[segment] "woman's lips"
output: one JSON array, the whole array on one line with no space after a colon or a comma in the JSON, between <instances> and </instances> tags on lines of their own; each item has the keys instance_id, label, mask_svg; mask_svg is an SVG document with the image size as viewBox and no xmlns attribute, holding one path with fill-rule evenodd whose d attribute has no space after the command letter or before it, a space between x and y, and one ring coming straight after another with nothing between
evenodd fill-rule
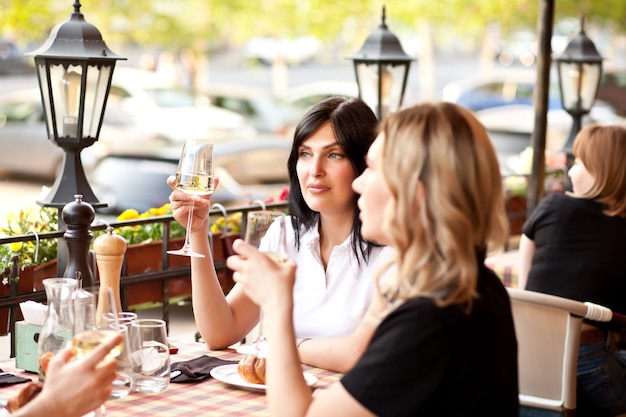
<instances>
[{"instance_id":1,"label":"woman's lips","mask_svg":"<svg viewBox=\"0 0 626 417\"><path fill-rule=\"evenodd\" d=\"M309 185L307 188L310 192L315 194L318 193L322 193L329 190L331 188L322 185L316 184L312 184L313 185Z\"/></svg>"}]
</instances>

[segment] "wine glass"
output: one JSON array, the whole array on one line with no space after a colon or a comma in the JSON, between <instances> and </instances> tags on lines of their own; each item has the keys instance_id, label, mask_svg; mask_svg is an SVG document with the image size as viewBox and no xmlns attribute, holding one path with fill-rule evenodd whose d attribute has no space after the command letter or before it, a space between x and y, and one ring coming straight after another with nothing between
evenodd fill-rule
<instances>
[{"instance_id":1,"label":"wine glass","mask_svg":"<svg viewBox=\"0 0 626 417\"><path fill-rule=\"evenodd\" d=\"M213 195L214 189L213 144L195 140L186 140L183 147L179 161L176 176L175 187L185 193L197 195ZM171 250L166 253L170 254L197 257L203 257L205 255L192 251L189 241L189 234L192 222L193 211L194 205L192 201L189 211L184 244L182 248L178 250Z\"/></svg>"},{"instance_id":2,"label":"wine glass","mask_svg":"<svg viewBox=\"0 0 626 417\"><path fill-rule=\"evenodd\" d=\"M76 290L73 298L74 310L74 330L72 340L72 348L76 359L83 358L102 343L112 338L118 333L123 333L124 337L121 343L112 349L108 354L105 360L115 360L117 365L116 376L112 384L111 400L125 397L130 392L132 380L132 368L131 351L129 347L129 340L128 327L120 323L113 292L110 287L91 287ZM105 405L91 412L88 416L105 416Z\"/></svg>"},{"instance_id":3,"label":"wine glass","mask_svg":"<svg viewBox=\"0 0 626 417\"><path fill-rule=\"evenodd\" d=\"M288 261L288 255L286 241L285 215L281 212L263 211L248 212L246 227L245 240L266 254L277 263L282 263ZM267 343L263 331L263 309L260 309L260 313L258 329L258 337L253 344L255 354L260 357L265 357L267 354ZM261 241L274 221L278 222L278 238L270 241L266 239L261 246ZM242 348L245 351L250 349Z\"/></svg>"}]
</instances>

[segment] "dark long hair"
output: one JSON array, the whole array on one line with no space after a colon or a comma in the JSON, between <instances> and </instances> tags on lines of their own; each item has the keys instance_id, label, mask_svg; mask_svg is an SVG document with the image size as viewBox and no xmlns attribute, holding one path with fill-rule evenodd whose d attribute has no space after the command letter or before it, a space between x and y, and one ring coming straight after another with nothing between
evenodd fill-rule
<instances>
[{"instance_id":1,"label":"dark long hair","mask_svg":"<svg viewBox=\"0 0 626 417\"><path fill-rule=\"evenodd\" d=\"M319 219L319 212L313 211L304 200L297 173L298 150L302 143L312 136L324 123L329 122L339 145L350 161L358 176L366 169L365 157L370 146L376 137L378 121L369 106L359 99L351 99L340 97L331 97L320 102L309 109L303 117L296 128L293 142L288 162L288 170L290 182L289 207L298 249L300 244L301 226L306 230L314 226ZM380 245L364 240L360 233L361 224L357 202L358 198L356 193L353 199L354 214L352 224L352 249L356 256L358 263L360 258L367 262L372 246Z\"/></svg>"}]
</instances>

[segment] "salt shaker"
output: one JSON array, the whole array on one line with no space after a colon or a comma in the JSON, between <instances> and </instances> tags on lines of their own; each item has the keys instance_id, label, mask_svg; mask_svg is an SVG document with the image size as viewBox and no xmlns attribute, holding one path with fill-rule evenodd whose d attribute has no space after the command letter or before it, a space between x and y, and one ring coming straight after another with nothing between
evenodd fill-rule
<instances>
[{"instance_id":1,"label":"salt shaker","mask_svg":"<svg viewBox=\"0 0 626 417\"><path fill-rule=\"evenodd\" d=\"M120 292L120 286L121 270L127 245L126 241L120 235L113 233L114 228L110 226L106 229L107 233L99 236L94 240L93 245L100 277L100 287L109 287L112 289L118 313L122 311L121 307Z\"/></svg>"}]
</instances>

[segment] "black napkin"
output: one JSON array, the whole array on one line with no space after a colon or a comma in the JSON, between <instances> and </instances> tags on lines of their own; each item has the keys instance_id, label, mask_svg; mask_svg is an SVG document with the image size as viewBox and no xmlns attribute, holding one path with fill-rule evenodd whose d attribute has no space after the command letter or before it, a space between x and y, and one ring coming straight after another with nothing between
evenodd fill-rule
<instances>
[{"instance_id":1,"label":"black napkin","mask_svg":"<svg viewBox=\"0 0 626 417\"><path fill-rule=\"evenodd\" d=\"M209 377L212 369L219 366L233 364L237 364L238 361L225 360L207 355L205 355L186 361L177 362L171 364L171 377L170 381L175 383L190 382L199 382Z\"/></svg>"},{"instance_id":2,"label":"black napkin","mask_svg":"<svg viewBox=\"0 0 626 417\"><path fill-rule=\"evenodd\" d=\"M5 372L1 369L0 370L0 387L2 387L12 385L19 384L32 381L32 379L22 377Z\"/></svg>"}]
</instances>

